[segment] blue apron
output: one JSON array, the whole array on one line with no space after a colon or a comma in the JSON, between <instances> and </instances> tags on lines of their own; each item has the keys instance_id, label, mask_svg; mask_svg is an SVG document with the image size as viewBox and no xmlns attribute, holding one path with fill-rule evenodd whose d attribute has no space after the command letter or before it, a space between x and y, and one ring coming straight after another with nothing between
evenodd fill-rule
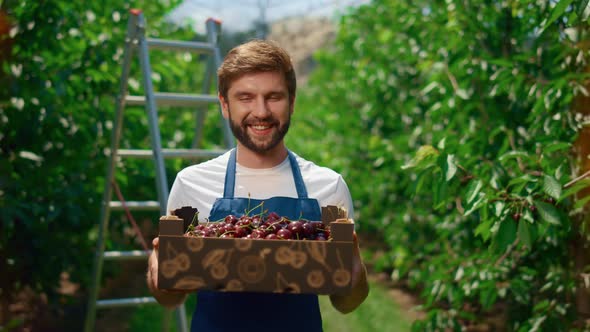
<instances>
[{"instance_id":1,"label":"blue apron","mask_svg":"<svg viewBox=\"0 0 590 332\"><path fill-rule=\"evenodd\" d=\"M191 332L228 331L237 331L242 332L254 331L309 332L322 331L322 324L317 295L309 294L288 294L266 293L198 291L197 296L197 305L192 319ZM225 179L224 196L215 201L210 214L209 220L214 221L221 220L230 214L241 216L247 211L252 215L261 213L261 208L269 212L275 212L292 220L302 218L310 220L321 220L321 210L317 200L308 198L306 188L298 165L295 157L289 150L288 155L297 191L298 198L284 197L273 197L263 200L247 198L235 198L234 194L236 167L236 151L234 148L230 154Z\"/></svg>"}]
</instances>

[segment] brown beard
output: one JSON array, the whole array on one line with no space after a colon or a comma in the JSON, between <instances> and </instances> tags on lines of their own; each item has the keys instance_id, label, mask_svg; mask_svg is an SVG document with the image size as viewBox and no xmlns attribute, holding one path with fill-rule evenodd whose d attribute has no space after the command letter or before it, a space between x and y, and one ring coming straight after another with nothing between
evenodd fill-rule
<instances>
[{"instance_id":1,"label":"brown beard","mask_svg":"<svg viewBox=\"0 0 590 332\"><path fill-rule=\"evenodd\" d=\"M247 133L247 127L250 122L245 120L238 124L231 118L231 111L228 105L229 123L233 134L240 143L250 150L257 153L264 153L271 150L281 142L287 133L290 126L290 116L286 123L278 127L278 130L274 132L269 142L261 144L256 144ZM275 125L278 123L274 118L271 117L263 119L259 122L269 123Z\"/></svg>"}]
</instances>

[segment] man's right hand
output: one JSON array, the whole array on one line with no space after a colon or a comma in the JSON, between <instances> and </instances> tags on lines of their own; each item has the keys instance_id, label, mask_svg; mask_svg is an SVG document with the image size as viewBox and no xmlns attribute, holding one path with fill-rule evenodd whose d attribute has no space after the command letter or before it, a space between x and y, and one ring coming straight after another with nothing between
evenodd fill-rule
<instances>
[{"instance_id":1,"label":"man's right hand","mask_svg":"<svg viewBox=\"0 0 590 332\"><path fill-rule=\"evenodd\" d=\"M159 238L157 237L152 240L153 249L148 260L147 285L154 298L162 305L169 308L174 308L181 304L185 301L186 297L189 292L179 291L174 291L158 290L158 260Z\"/></svg>"},{"instance_id":2,"label":"man's right hand","mask_svg":"<svg viewBox=\"0 0 590 332\"><path fill-rule=\"evenodd\" d=\"M150 290L158 290L158 261L159 237L157 237L152 240L153 249L148 260L148 271L147 278L148 286Z\"/></svg>"}]
</instances>

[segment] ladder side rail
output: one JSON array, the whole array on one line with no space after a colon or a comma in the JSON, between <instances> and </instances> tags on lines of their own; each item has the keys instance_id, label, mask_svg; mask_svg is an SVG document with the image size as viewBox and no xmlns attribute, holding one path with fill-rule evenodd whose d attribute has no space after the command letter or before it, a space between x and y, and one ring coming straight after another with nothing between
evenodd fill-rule
<instances>
[{"instance_id":1,"label":"ladder side rail","mask_svg":"<svg viewBox=\"0 0 590 332\"><path fill-rule=\"evenodd\" d=\"M84 331L89 332L94 330L96 315L96 307L103 264L103 255L105 247L105 238L108 228L110 213L110 202L112 198L112 183L115 173L117 155L117 151L121 137L122 129L123 115L125 104L125 96L128 90L128 81L131 64L131 60L135 46L137 33L135 20L131 18L128 24L128 31L126 36L123 59L122 74L120 82L119 93L117 97L115 118L111 135L111 146L104 192L101 207L99 232L97 242L97 247L94 258L92 282L88 299Z\"/></svg>"},{"instance_id":2,"label":"ladder side rail","mask_svg":"<svg viewBox=\"0 0 590 332\"><path fill-rule=\"evenodd\" d=\"M222 57L218 42L220 29L220 22L213 19L209 19L206 23L207 31L211 31L208 35L209 42L215 45L213 55L213 60L216 68L220 68L222 61ZM235 141L230 127L229 120L221 116L222 126L224 133L224 139L226 147L230 149L235 147ZM217 91L218 83L217 75L213 75L216 89ZM221 106L220 111L221 113Z\"/></svg>"},{"instance_id":3,"label":"ladder side rail","mask_svg":"<svg viewBox=\"0 0 590 332\"><path fill-rule=\"evenodd\" d=\"M207 108L197 109L196 116L196 122L194 136L192 144L192 148L196 149L200 147L203 139L203 131ZM207 62L205 75L204 80L202 86L202 91L203 95L210 93L211 77L213 74L213 70L214 62L212 56L209 56Z\"/></svg>"},{"instance_id":4,"label":"ladder side rail","mask_svg":"<svg viewBox=\"0 0 590 332\"><path fill-rule=\"evenodd\" d=\"M164 159L162 153L161 137L158 122L157 109L154 97L154 92L151 77L151 66L150 66L148 45L145 36L145 19L142 12L138 17L138 27L140 31L139 38L139 43L140 63L142 72L145 94L146 92L146 110L148 114L148 120L156 170L156 182L158 194L158 199L160 203L160 215L167 215L168 187ZM185 306L183 302L175 311L176 320L178 329L182 332L187 332L187 326Z\"/></svg>"},{"instance_id":5,"label":"ladder side rail","mask_svg":"<svg viewBox=\"0 0 590 332\"><path fill-rule=\"evenodd\" d=\"M160 215L167 215L166 207L166 203L168 199L168 186L165 171L164 159L162 153L161 137L158 122L158 116L154 93L153 82L152 84L151 73L152 73L147 42L145 36L145 20L143 14L140 14L138 18L139 40L138 46L139 50L140 64L142 74L144 90L146 95L146 102L145 106L148 118L148 122L154 161L156 169L156 180L158 199L160 203Z\"/></svg>"},{"instance_id":6,"label":"ladder side rail","mask_svg":"<svg viewBox=\"0 0 590 332\"><path fill-rule=\"evenodd\" d=\"M206 23L207 43L208 45L212 45L212 53L207 58L207 62L205 75L202 86L202 94L206 95L210 94L211 86L211 79L213 75L216 75L215 68L216 70L215 55L216 57L215 51L218 47L217 42L217 32L213 24L209 24L209 21L214 21L210 19ZM196 118L195 136L194 137L192 147L196 148L200 147L203 136L203 132L205 117L205 113L206 109L197 111ZM217 91L216 86L214 91Z\"/></svg>"}]
</instances>

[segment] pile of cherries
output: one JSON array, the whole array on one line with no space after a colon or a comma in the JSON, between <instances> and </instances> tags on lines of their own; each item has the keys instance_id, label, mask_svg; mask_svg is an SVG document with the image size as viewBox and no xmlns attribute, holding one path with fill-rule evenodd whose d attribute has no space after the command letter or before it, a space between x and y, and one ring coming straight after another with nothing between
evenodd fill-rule
<instances>
[{"instance_id":1,"label":"pile of cherries","mask_svg":"<svg viewBox=\"0 0 590 332\"><path fill-rule=\"evenodd\" d=\"M198 225L191 224L186 234L187 236L204 237L231 238L264 239L291 240L308 240L325 241L330 239L330 229L321 222L309 221L304 219L296 220L289 220L288 218L280 216L276 212L272 212L266 215L242 216L228 215L223 220L216 222L199 223Z\"/></svg>"}]
</instances>

